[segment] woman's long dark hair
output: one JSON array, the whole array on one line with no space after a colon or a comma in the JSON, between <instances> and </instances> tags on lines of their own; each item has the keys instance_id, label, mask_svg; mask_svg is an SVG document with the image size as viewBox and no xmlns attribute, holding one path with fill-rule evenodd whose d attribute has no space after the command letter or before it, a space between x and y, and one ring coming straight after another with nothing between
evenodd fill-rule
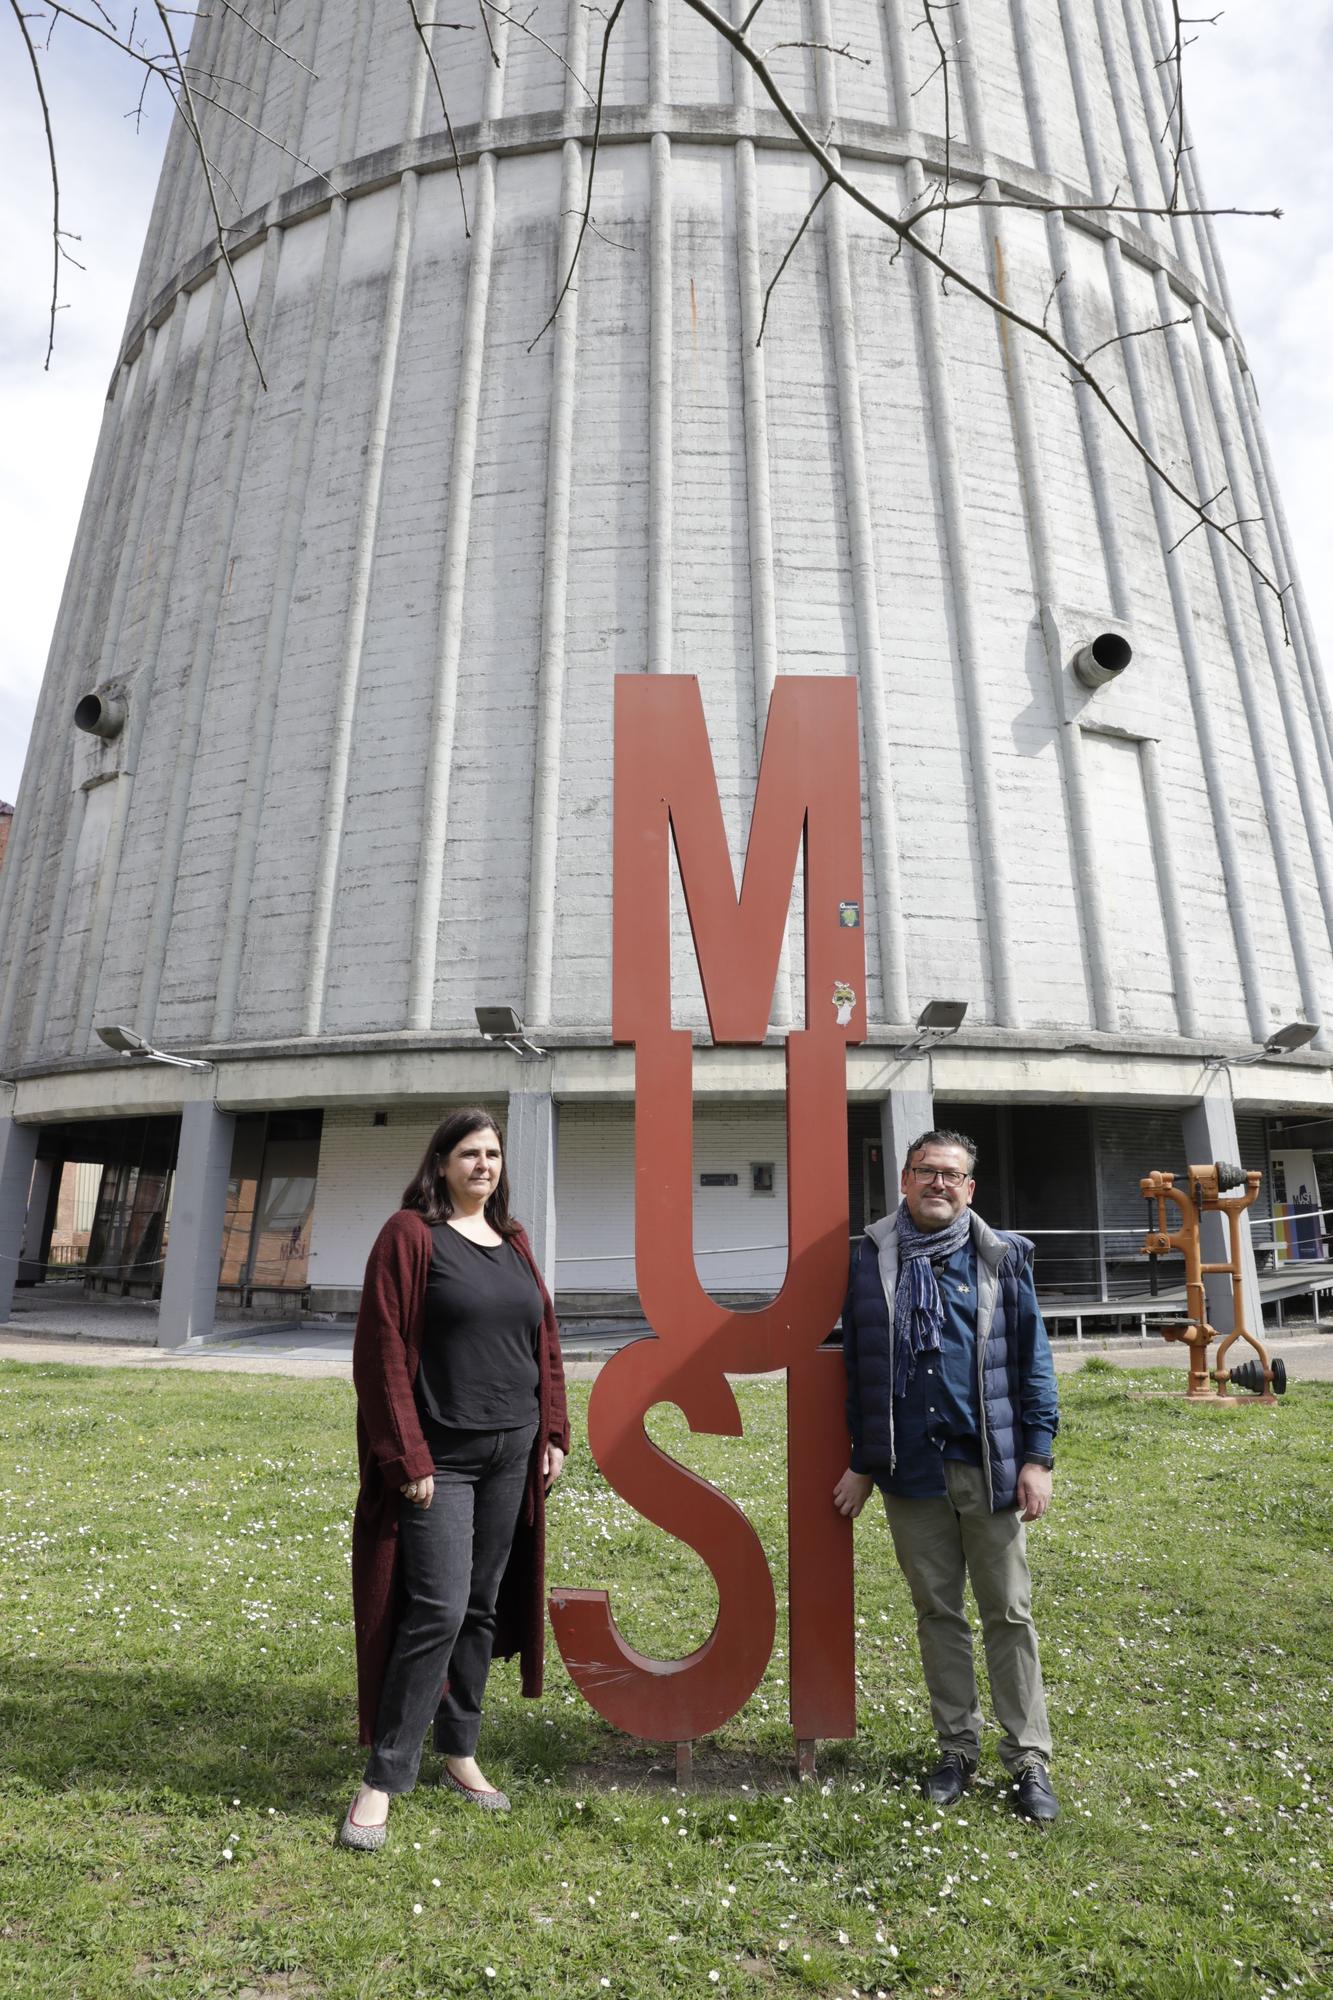
<instances>
[{"instance_id":1,"label":"woman's long dark hair","mask_svg":"<svg viewBox=\"0 0 1333 2000\"><path fill-rule=\"evenodd\" d=\"M522 1226L509 1214L509 1182L503 1156L503 1141L493 1116L481 1107L469 1107L451 1113L434 1132L418 1169L403 1194L401 1207L418 1211L430 1225L445 1221L454 1213L443 1171L445 1161L462 1141L479 1130L491 1130L501 1142L502 1162L498 1184L485 1205L484 1214L493 1229L506 1240L518 1235Z\"/></svg>"}]
</instances>

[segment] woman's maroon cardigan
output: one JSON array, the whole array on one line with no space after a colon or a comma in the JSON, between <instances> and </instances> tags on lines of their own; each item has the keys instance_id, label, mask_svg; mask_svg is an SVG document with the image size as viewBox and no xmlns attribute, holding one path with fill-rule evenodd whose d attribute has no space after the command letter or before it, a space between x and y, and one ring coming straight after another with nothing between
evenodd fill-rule
<instances>
[{"instance_id":1,"label":"woman's maroon cardigan","mask_svg":"<svg viewBox=\"0 0 1333 2000\"><path fill-rule=\"evenodd\" d=\"M375 1240L367 1265L353 1348L353 1377L358 1400L357 1436L361 1484L353 1521L352 1569L361 1743L371 1743L400 1606L397 1578L399 1501L403 1484L433 1475L433 1461L421 1429L413 1391L423 1339L426 1285L432 1249L431 1228L417 1211L402 1209L391 1217ZM520 1654L522 1693L534 1697L542 1691L545 1629L543 1453L548 1442L568 1451L570 1439L559 1338L554 1309L526 1237L521 1231L513 1242L531 1267L542 1294L544 1311L539 1343L539 1423L529 1466L524 1506L499 1595L494 1651L500 1658Z\"/></svg>"}]
</instances>

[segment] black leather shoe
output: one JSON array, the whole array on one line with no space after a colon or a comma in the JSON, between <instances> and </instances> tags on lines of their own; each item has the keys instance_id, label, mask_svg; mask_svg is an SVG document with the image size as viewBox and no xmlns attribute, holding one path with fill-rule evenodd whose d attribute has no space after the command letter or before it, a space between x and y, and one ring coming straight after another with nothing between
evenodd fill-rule
<instances>
[{"instance_id":1,"label":"black leather shoe","mask_svg":"<svg viewBox=\"0 0 1333 2000\"><path fill-rule=\"evenodd\" d=\"M927 1801L941 1807L953 1805L959 1800L972 1781L976 1768L975 1764L957 1751L945 1751L938 1765L923 1778L921 1785L922 1794Z\"/></svg>"},{"instance_id":2,"label":"black leather shoe","mask_svg":"<svg viewBox=\"0 0 1333 2000\"><path fill-rule=\"evenodd\" d=\"M1036 1822L1052 1823L1058 1816L1060 1808L1045 1766L1034 1757L1020 1770L1014 1786L1016 1807L1021 1815Z\"/></svg>"}]
</instances>

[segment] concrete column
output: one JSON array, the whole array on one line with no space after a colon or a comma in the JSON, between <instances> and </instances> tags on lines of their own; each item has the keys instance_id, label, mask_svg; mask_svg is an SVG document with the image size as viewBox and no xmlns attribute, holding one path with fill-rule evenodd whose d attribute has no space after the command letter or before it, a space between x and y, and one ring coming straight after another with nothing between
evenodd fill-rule
<instances>
[{"instance_id":1,"label":"concrete column","mask_svg":"<svg viewBox=\"0 0 1333 2000\"><path fill-rule=\"evenodd\" d=\"M38 1159L34 1163L22 1244L16 1282L20 1284L42 1283L44 1275L41 1264L41 1241L47 1206L50 1198L52 1180L57 1169L55 1162Z\"/></svg>"},{"instance_id":2,"label":"concrete column","mask_svg":"<svg viewBox=\"0 0 1333 2000\"><path fill-rule=\"evenodd\" d=\"M1263 1165L1262 1161L1242 1160L1228 1075L1223 1071L1211 1071L1201 1097L1181 1115L1187 1165L1220 1162L1247 1168ZM1249 1230L1242 1228L1241 1238L1244 1305L1248 1329L1262 1340L1263 1318L1257 1272ZM1205 1277L1209 1322L1224 1334L1234 1330L1231 1280L1225 1277ZM1225 1219L1217 1214L1203 1217L1201 1238L1205 1262L1224 1261L1229 1254Z\"/></svg>"},{"instance_id":3,"label":"concrete column","mask_svg":"<svg viewBox=\"0 0 1333 2000\"><path fill-rule=\"evenodd\" d=\"M509 1093L506 1145L506 1159L513 1212L523 1223L552 1297L556 1294L556 1223L555 1190L556 1108L549 1088L522 1088Z\"/></svg>"},{"instance_id":4,"label":"concrete column","mask_svg":"<svg viewBox=\"0 0 1333 2000\"><path fill-rule=\"evenodd\" d=\"M0 1119L0 1324L9 1320L22 1251L39 1133L39 1127L18 1125L10 1116Z\"/></svg>"},{"instance_id":5,"label":"concrete column","mask_svg":"<svg viewBox=\"0 0 1333 2000\"><path fill-rule=\"evenodd\" d=\"M933 1087L930 1062L926 1056L907 1059L895 1068L888 1093L881 1102L880 1112L887 1212L892 1214L897 1205L899 1181L910 1143L934 1124Z\"/></svg>"},{"instance_id":6,"label":"concrete column","mask_svg":"<svg viewBox=\"0 0 1333 2000\"><path fill-rule=\"evenodd\" d=\"M177 1348L191 1338L207 1334L213 1327L235 1118L218 1111L211 1101L194 1101L183 1106L158 1326L158 1345Z\"/></svg>"}]
</instances>

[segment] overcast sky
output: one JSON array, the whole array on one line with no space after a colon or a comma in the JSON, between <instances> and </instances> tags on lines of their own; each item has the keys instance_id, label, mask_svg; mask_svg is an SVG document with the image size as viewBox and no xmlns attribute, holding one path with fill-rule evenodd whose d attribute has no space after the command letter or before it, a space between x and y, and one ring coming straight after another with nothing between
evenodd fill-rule
<instances>
[{"instance_id":1,"label":"overcast sky","mask_svg":"<svg viewBox=\"0 0 1333 2000\"><path fill-rule=\"evenodd\" d=\"M37 692L166 138L165 97L136 132L137 73L107 45L72 35L44 63L61 160L63 220L82 240L69 245L87 271L66 268L55 358L43 372L50 282L49 188L44 140L27 59L9 13L0 22L0 128L5 138L0 189L0 579L0 799L15 798ZM1333 123L1327 109L1333 70L1333 0L1231 0L1216 27L1199 26L1186 81L1197 154L1212 205L1282 206L1284 221L1222 220L1222 243L1240 327L1260 389L1280 481L1320 639L1333 642L1333 582L1328 555L1333 524L1333 373L1328 362L1333 314Z\"/></svg>"}]
</instances>

